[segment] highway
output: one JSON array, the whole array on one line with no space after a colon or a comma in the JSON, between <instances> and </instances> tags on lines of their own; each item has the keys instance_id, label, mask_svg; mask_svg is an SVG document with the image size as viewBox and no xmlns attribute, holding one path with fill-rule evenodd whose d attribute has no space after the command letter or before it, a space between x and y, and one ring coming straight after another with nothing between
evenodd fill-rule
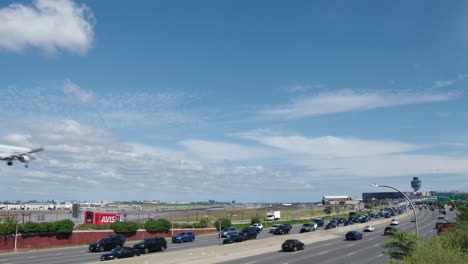
<instances>
[{"instance_id":1,"label":"highway","mask_svg":"<svg viewBox=\"0 0 468 264\"><path fill-rule=\"evenodd\" d=\"M344 241L344 234L338 233L341 237L317 243L308 244L305 250L293 253L279 252L275 252L232 261L225 263L308 263L312 260L322 263L385 263L386 257L381 254L380 244L387 239L382 235L383 229L386 225L376 225L376 231L372 233L364 233L364 239L357 241ZM79 246L74 247L40 250L36 250L25 252L0 254L0 264L21 264L44 263L57 264L66 262L69 263L86 263L98 261L102 253L97 253L88 252L88 246ZM174 251L218 245L218 239L215 234L198 236L194 242L175 244L168 241L168 247L167 251ZM438 211L433 212L426 210L418 211L420 218L420 234L426 238L431 234L435 232L434 228ZM408 220L398 226L404 231L414 231L414 224ZM266 228L259 235L257 240L273 237ZM299 233L300 225L294 225L291 234ZM125 243L125 246L131 246L138 241L134 241ZM162 254L157 252L150 255Z\"/></svg>"},{"instance_id":2,"label":"highway","mask_svg":"<svg viewBox=\"0 0 468 264\"><path fill-rule=\"evenodd\" d=\"M277 252L269 253L232 261L224 262L230 264L255 264L288 263L288 264L299 263L312 263L331 264L354 263L367 263L384 264L387 260L387 256L382 253L381 244L389 237L383 236L383 231L387 224L375 225L377 231L371 232L363 232L363 239L356 241L346 241L344 238L345 232L338 234L342 237L325 241L309 244L307 244L305 250L294 252L282 252L279 247ZM434 228L437 221L438 211L422 210L418 210L419 230L420 236L427 238L432 234L437 233ZM410 222L410 218L398 226L403 232L414 232L415 228L414 222ZM447 214L453 220L453 212L448 211Z\"/></svg>"}]
</instances>

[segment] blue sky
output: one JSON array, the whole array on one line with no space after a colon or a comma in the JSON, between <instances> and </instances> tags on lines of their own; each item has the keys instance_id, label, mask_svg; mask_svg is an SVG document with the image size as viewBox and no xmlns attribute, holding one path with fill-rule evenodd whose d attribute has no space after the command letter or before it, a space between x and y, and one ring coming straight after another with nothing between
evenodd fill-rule
<instances>
[{"instance_id":1,"label":"blue sky","mask_svg":"<svg viewBox=\"0 0 468 264\"><path fill-rule=\"evenodd\" d=\"M306 202L320 200L323 195L350 195L359 199L362 192L380 191L368 183L391 184L409 192L411 178L418 175L423 182L422 190L468 190L468 99L466 94L468 81L468 5L463 1L272 1L112 1L37 0L33 1L1 1L0 6L0 143L28 147L45 146L28 170L17 164L11 167L1 166L0 200L32 199L145 200L200 201L209 199L248 202Z\"/></svg>"}]
</instances>

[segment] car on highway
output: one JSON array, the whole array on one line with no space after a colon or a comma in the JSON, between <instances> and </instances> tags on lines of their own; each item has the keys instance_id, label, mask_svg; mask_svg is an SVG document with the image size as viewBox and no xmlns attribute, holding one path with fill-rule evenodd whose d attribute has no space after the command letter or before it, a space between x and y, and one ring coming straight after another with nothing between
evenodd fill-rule
<instances>
[{"instance_id":1,"label":"car on highway","mask_svg":"<svg viewBox=\"0 0 468 264\"><path fill-rule=\"evenodd\" d=\"M220 233L220 235L222 238L231 236L236 235L237 235L237 229L234 227L226 227L228 228L224 228Z\"/></svg>"},{"instance_id":2,"label":"car on highway","mask_svg":"<svg viewBox=\"0 0 468 264\"><path fill-rule=\"evenodd\" d=\"M346 226L354 224L355 223L351 220L347 220L344 224L344 226Z\"/></svg>"},{"instance_id":3,"label":"car on highway","mask_svg":"<svg viewBox=\"0 0 468 264\"><path fill-rule=\"evenodd\" d=\"M302 242L296 239L289 239L282 243L281 249L284 251L291 251L304 250L305 246Z\"/></svg>"},{"instance_id":4,"label":"car on highway","mask_svg":"<svg viewBox=\"0 0 468 264\"><path fill-rule=\"evenodd\" d=\"M438 219L444 219L445 218L444 214L440 214L442 213L438 214L437 220Z\"/></svg>"},{"instance_id":5,"label":"car on highway","mask_svg":"<svg viewBox=\"0 0 468 264\"><path fill-rule=\"evenodd\" d=\"M396 232L399 232L400 231L397 227L393 226L387 226L384 230L384 235L390 235Z\"/></svg>"},{"instance_id":6,"label":"car on highway","mask_svg":"<svg viewBox=\"0 0 468 264\"><path fill-rule=\"evenodd\" d=\"M304 223L301 228L300 231L300 233L314 231L316 231L318 227L317 223L313 222L311 223Z\"/></svg>"},{"instance_id":7,"label":"car on highway","mask_svg":"<svg viewBox=\"0 0 468 264\"><path fill-rule=\"evenodd\" d=\"M335 222L329 222L325 227L325 229L330 229L338 227L337 226Z\"/></svg>"},{"instance_id":8,"label":"car on highway","mask_svg":"<svg viewBox=\"0 0 468 264\"><path fill-rule=\"evenodd\" d=\"M172 243L178 243L189 242L193 242L195 239L195 234L191 232L182 232L174 236L172 236Z\"/></svg>"},{"instance_id":9,"label":"car on highway","mask_svg":"<svg viewBox=\"0 0 468 264\"><path fill-rule=\"evenodd\" d=\"M289 226L285 225L280 225L275 229L274 234L277 235L289 234L290 230Z\"/></svg>"},{"instance_id":10,"label":"car on highway","mask_svg":"<svg viewBox=\"0 0 468 264\"><path fill-rule=\"evenodd\" d=\"M115 248L113 249L109 252L102 255L100 259L101 261L117 259L130 257L139 256L140 254L140 252L136 249L128 247L118 247L120 248Z\"/></svg>"},{"instance_id":11,"label":"car on highway","mask_svg":"<svg viewBox=\"0 0 468 264\"><path fill-rule=\"evenodd\" d=\"M316 224L317 222L318 227L323 227L324 225L324 220L321 218L314 218L313 220Z\"/></svg>"},{"instance_id":12,"label":"car on highway","mask_svg":"<svg viewBox=\"0 0 468 264\"><path fill-rule=\"evenodd\" d=\"M140 253L149 254L147 253L158 251L164 251L167 247L167 242L165 238L163 237L153 237L151 238L146 238L137 243L133 245L133 248L139 250Z\"/></svg>"},{"instance_id":13,"label":"car on highway","mask_svg":"<svg viewBox=\"0 0 468 264\"><path fill-rule=\"evenodd\" d=\"M249 239L256 239L258 234L257 229L256 227L248 227L243 229L237 234L242 235L248 240Z\"/></svg>"},{"instance_id":14,"label":"car on highway","mask_svg":"<svg viewBox=\"0 0 468 264\"><path fill-rule=\"evenodd\" d=\"M274 233L275 230L277 230L275 229L281 225L278 224L274 224L276 225L272 225L269 231L270 233Z\"/></svg>"},{"instance_id":15,"label":"car on highway","mask_svg":"<svg viewBox=\"0 0 468 264\"><path fill-rule=\"evenodd\" d=\"M357 231L349 231L345 236L346 240L355 240L362 239L363 237L362 233L361 233Z\"/></svg>"},{"instance_id":16,"label":"car on highway","mask_svg":"<svg viewBox=\"0 0 468 264\"><path fill-rule=\"evenodd\" d=\"M371 225L366 225L368 226L365 226L363 231L366 232L373 232L375 231L375 227Z\"/></svg>"},{"instance_id":17,"label":"car on highway","mask_svg":"<svg viewBox=\"0 0 468 264\"><path fill-rule=\"evenodd\" d=\"M233 243L242 242L246 240L245 236L236 234L236 235L231 236L223 240L223 244L229 244Z\"/></svg>"},{"instance_id":18,"label":"car on highway","mask_svg":"<svg viewBox=\"0 0 468 264\"><path fill-rule=\"evenodd\" d=\"M102 238L95 242L89 244L89 251L93 252L97 251L101 252L111 250L117 247L123 247L123 246L125 242L125 238L124 236L120 234L115 234L117 235L110 235Z\"/></svg>"},{"instance_id":19,"label":"car on highway","mask_svg":"<svg viewBox=\"0 0 468 264\"><path fill-rule=\"evenodd\" d=\"M361 223L365 223L369 221L369 218L368 217L364 217L361 219Z\"/></svg>"},{"instance_id":20,"label":"car on highway","mask_svg":"<svg viewBox=\"0 0 468 264\"><path fill-rule=\"evenodd\" d=\"M399 225L399 221L396 219L392 219L390 223L390 225Z\"/></svg>"},{"instance_id":21,"label":"car on highway","mask_svg":"<svg viewBox=\"0 0 468 264\"><path fill-rule=\"evenodd\" d=\"M263 226L261 223L256 223L250 226L258 229L261 231L262 231L264 227Z\"/></svg>"}]
</instances>

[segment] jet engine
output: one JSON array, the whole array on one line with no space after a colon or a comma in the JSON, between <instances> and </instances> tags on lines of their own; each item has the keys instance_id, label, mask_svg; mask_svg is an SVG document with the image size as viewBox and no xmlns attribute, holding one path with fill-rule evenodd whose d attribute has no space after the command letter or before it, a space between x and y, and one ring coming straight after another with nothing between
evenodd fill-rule
<instances>
[{"instance_id":1,"label":"jet engine","mask_svg":"<svg viewBox=\"0 0 468 264\"><path fill-rule=\"evenodd\" d=\"M31 159L29 156L25 155L20 155L19 157L18 155L18 160L21 162L26 163L30 161Z\"/></svg>"}]
</instances>

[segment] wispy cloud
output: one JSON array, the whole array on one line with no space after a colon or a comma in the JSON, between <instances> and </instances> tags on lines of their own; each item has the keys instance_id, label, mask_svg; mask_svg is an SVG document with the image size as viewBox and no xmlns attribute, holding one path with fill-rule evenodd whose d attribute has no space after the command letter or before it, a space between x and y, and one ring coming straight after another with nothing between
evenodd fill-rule
<instances>
[{"instance_id":1,"label":"wispy cloud","mask_svg":"<svg viewBox=\"0 0 468 264\"><path fill-rule=\"evenodd\" d=\"M87 91L83 89L75 83L74 83L68 79L62 84L61 89L62 92L75 98L80 102L86 104L90 103L92 101L93 97L93 93L89 91Z\"/></svg>"},{"instance_id":2,"label":"wispy cloud","mask_svg":"<svg viewBox=\"0 0 468 264\"><path fill-rule=\"evenodd\" d=\"M297 119L312 116L337 113L353 111L360 111L379 108L410 104L444 101L454 98L456 95L452 93L426 94L407 94L369 93L359 93L349 90L337 91L339 92L323 93L298 99L289 104L272 107L269 109L256 112L260 117L270 119Z\"/></svg>"},{"instance_id":3,"label":"wispy cloud","mask_svg":"<svg viewBox=\"0 0 468 264\"><path fill-rule=\"evenodd\" d=\"M0 9L0 47L15 52L20 52L29 46L38 48L49 54L55 54L57 50L62 49L77 53L84 53L90 49L94 34L93 29L95 21L92 11L84 4L77 4L72 0L35 0L31 6L15 3Z\"/></svg>"},{"instance_id":4,"label":"wispy cloud","mask_svg":"<svg viewBox=\"0 0 468 264\"><path fill-rule=\"evenodd\" d=\"M209 141L203 140L184 140L179 143L186 148L186 150L206 159L214 161L218 161L229 160L234 161L255 159L264 158L273 155L272 151L264 148L257 148L248 146L244 146L237 144L222 142Z\"/></svg>"},{"instance_id":5,"label":"wispy cloud","mask_svg":"<svg viewBox=\"0 0 468 264\"><path fill-rule=\"evenodd\" d=\"M447 80L437 80L433 82L433 88L438 88L447 87L452 85L459 81L462 81L468 78L468 74L459 74L455 79Z\"/></svg>"},{"instance_id":6,"label":"wispy cloud","mask_svg":"<svg viewBox=\"0 0 468 264\"><path fill-rule=\"evenodd\" d=\"M325 158L345 158L356 157L373 156L394 153L403 153L425 148L423 146L388 140L367 140L350 137L341 137L329 136L310 138L299 136L275 136L266 134L261 131L252 131L250 132L242 133L238 135L244 138L251 139L268 146L278 148L292 153L310 155Z\"/></svg>"}]
</instances>

